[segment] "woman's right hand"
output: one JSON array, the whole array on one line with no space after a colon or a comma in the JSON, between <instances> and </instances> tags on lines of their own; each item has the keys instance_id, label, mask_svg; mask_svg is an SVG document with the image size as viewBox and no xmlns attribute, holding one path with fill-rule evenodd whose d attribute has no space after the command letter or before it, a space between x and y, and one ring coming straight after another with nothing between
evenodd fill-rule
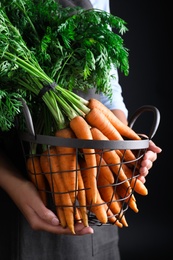
<instances>
[{"instance_id":1,"label":"woman's right hand","mask_svg":"<svg viewBox=\"0 0 173 260\"><path fill-rule=\"evenodd\" d=\"M45 207L34 185L29 181L23 180L25 181L21 181L20 187L20 191L16 191L16 194L14 194L13 199L15 203L18 207L29 223L32 229L35 230L42 230L57 234L72 234L69 228L63 228L59 223L59 221L57 217L52 211ZM77 235L80 235L89 234L93 233L93 229L90 227L86 227L81 223L75 225L75 231Z\"/></svg>"}]
</instances>

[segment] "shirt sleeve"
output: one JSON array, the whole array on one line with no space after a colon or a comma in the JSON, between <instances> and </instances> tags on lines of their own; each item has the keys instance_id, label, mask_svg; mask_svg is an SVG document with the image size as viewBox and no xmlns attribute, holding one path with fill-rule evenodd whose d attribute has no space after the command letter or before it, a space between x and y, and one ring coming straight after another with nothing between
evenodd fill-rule
<instances>
[{"instance_id":1,"label":"shirt sleeve","mask_svg":"<svg viewBox=\"0 0 173 260\"><path fill-rule=\"evenodd\" d=\"M128 110L124 102L124 99L122 95L122 89L119 83L118 73L116 69L112 69L111 72L114 76L115 77L111 79L112 95L112 100L111 100L106 96L102 93L100 93L100 101L107 107L111 110L116 109L122 110L125 114L127 119L128 115Z\"/></svg>"},{"instance_id":2,"label":"shirt sleeve","mask_svg":"<svg viewBox=\"0 0 173 260\"><path fill-rule=\"evenodd\" d=\"M94 8L106 11L106 12L110 12L110 1L108 0L104 0L100 1L96 0L90 0L91 3Z\"/></svg>"},{"instance_id":3,"label":"shirt sleeve","mask_svg":"<svg viewBox=\"0 0 173 260\"><path fill-rule=\"evenodd\" d=\"M106 96L102 93L100 93L99 98L100 101L107 107L111 110L116 109L122 110L125 114L127 118L128 116L128 111L126 105L125 105L122 93L122 89L119 83L118 73L116 69L112 68L111 73L116 77L111 79L112 95L112 101ZM97 0L90 0L94 8L97 8L105 11L110 12L110 4L108 0L99 1Z\"/></svg>"}]
</instances>

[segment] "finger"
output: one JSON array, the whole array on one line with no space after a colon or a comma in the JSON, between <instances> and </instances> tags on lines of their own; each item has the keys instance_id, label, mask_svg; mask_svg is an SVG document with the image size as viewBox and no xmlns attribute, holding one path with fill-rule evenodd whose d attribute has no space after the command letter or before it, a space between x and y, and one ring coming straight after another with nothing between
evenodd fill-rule
<instances>
[{"instance_id":1,"label":"finger","mask_svg":"<svg viewBox=\"0 0 173 260\"><path fill-rule=\"evenodd\" d=\"M140 173L142 173L143 172L145 168L149 170L150 169L152 168L154 160L156 159L153 158L151 159L146 159L141 162Z\"/></svg>"},{"instance_id":2,"label":"finger","mask_svg":"<svg viewBox=\"0 0 173 260\"><path fill-rule=\"evenodd\" d=\"M149 171L147 167L141 167L139 171L140 175L141 176L146 177L148 175Z\"/></svg>"},{"instance_id":3,"label":"finger","mask_svg":"<svg viewBox=\"0 0 173 260\"><path fill-rule=\"evenodd\" d=\"M144 165L148 163L147 161L151 161L152 162L156 161L157 157L157 153L154 152L149 150L149 151L146 152L141 163L142 166L146 166Z\"/></svg>"},{"instance_id":4,"label":"finger","mask_svg":"<svg viewBox=\"0 0 173 260\"><path fill-rule=\"evenodd\" d=\"M141 175L137 178L144 184L146 182L146 178L143 176Z\"/></svg>"},{"instance_id":5,"label":"finger","mask_svg":"<svg viewBox=\"0 0 173 260\"><path fill-rule=\"evenodd\" d=\"M156 146L156 145L151 139L149 142L149 148L148 149L156 153L160 153L162 150L160 147Z\"/></svg>"},{"instance_id":6,"label":"finger","mask_svg":"<svg viewBox=\"0 0 173 260\"><path fill-rule=\"evenodd\" d=\"M94 231L90 226L86 227L83 227L85 226L81 223L82 224L78 223L80 224L75 225L75 231L77 235L78 235L93 234L94 232Z\"/></svg>"},{"instance_id":7,"label":"finger","mask_svg":"<svg viewBox=\"0 0 173 260\"><path fill-rule=\"evenodd\" d=\"M42 219L48 223L53 225L55 226L59 225L59 221L56 215L51 211L47 209L45 209L45 211L40 214L42 215L39 215Z\"/></svg>"},{"instance_id":8,"label":"finger","mask_svg":"<svg viewBox=\"0 0 173 260\"><path fill-rule=\"evenodd\" d=\"M28 210L30 210L32 214L32 210L37 216L38 214L39 219L43 220L43 221L48 223L49 224L56 226L59 225L59 221L57 217L52 211L47 208L46 207L42 201L39 196L35 196L34 199L35 203L28 204ZM29 213L28 211L28 215L29 217Z\"/></svg>"}]
</instances>

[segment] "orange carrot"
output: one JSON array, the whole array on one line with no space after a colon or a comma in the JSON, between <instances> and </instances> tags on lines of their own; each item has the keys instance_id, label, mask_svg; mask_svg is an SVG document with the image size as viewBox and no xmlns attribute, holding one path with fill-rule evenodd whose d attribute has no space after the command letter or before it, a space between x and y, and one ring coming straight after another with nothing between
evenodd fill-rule
<instances>
[{"instance_id":1,"label":"orange carrot","mask_svg":"<svg viewBox=\"0 0 173 260\"><path fill-rule=\"evenodd\" d=\"M57 216L58 216L61 226L65 228L66 226L67 228L67 223L64 210L63 207L59 206L62 205L61 198L59 194L55 192L56 183L55 182L53 177L54 186L53 193L54 199L54 203L56 207ZM48 176L48 174L46 175L47 177L48 180L49 178L49 183L52 183Z\"/></svg>"},{"instance_id":2,"label":"orange carrot","mask_svg":"<svg viewBox=\"0 0 173 260\"><path fill-rule=\"evenodd\" d=\"M99 191L98 190L97 200L96 204L92 205L90 210L94 213L99 221L103 224L105 224L109 222L114 224L118 226L118 227L122 227L122 224L116 217L108 206L106 202L101 198Z\"/></svg>"},{"instance_id":3,"label":"orange carrot","mask_svg":"<svg viewBox=\"0 0 173 260\"><path fill-rule=\"evenodd\" d=\"M88 226L88 218L86 205L87 205L86 201L86 197L84 184L81 173L82 172L78 171L78 192L77 199L78 197L79 207L80 205L79 209L81 213L82 219L82 223L83 221L84 226Z\"/></svg>"},{"instance_id":4,"label":"orange carrot","mask_svg":"<svg viewBox=\"0 0 173 260\"><path fill-rule=\"evenodd\" d=\"M75 116L70 122L70 126L77 138L82 139L88 140L92 140L93 139L92 136L90 129L90 127L82 116ZM96 177L97 173L97 165L96 161L95 150L91 148L82 148L87 167L90 168L90 178L94 181ZM96 201L96 194L94 193L92 197L93 201ZM92 193L92 188L91 191Z\"/></svg>"},{"instance_id":5,"label":"orange carrot","mask_svg":"<svg viewBox=\"0 0 173 260\"><path fill-rule=\"evenodd\" d=\"M82 183L80 169L77 169L77 161L76 152L75 148L71 147L64 147L56 146L56 148L59 158L59 164L63 180L67 190L68 190L73 204L74 204L75 210L75 221L79 223L80 222L81 224L83 218L84 225L87 226L88 222L86 210L86 203L85 190L82 190L83 188L81 187ZM70 127L69 127L56 131L55 136L63 138L76 138L75 134L74 133ZM83 204L81 208L80 209L75 205L77 196L80 204ZM67 186L67 182L66 181L69 177L71 181L71 186ZM78 189L81 189L80 193L78 195ZM77 187L79 183L80 187Z\"/></svg>"},{"instance_id":6,"label":"orange carrot","mask_svg":"<svg viewBox=\"0 0 173 260\"><path fill-rule=\"evenodd\" d=\"M119 220L123 225L123 226L128 227L128 224L125 217L124 212L124 205L122 201L121 200L120 196L117 196L119 195L115 192L112 200L113 204L114 202L118 202L117 203L119 206L119 212L117 217ZM115 214L117 215L116 210L115 213L113 212Z\"/></svg>"},{"instance_id":7,"label":"orange carrot","mask_svg":"<svg viewBox=\"0 0 173 260\"><path fill-rule=\"evenodd\" d=\"M84 183L85 191L86 195L87 203L92 204L92 203L96 203L97 199L97 182L95 174L93 177L93 173L90 168L87 167L86 162L85 160L81 159L79 162L82 178Z\"/></svg>"},{"instance_id":8,"label":"orange carrot","mask_svg":"<svg viewBox=\"0 0 173 260\"><path fill-rule=\"evenodd\" d=\"M107 172L106 172L103 167L102 171L99 172L98 177L97 184L98 182L98 189L100 193L102 199L105 201L112 212L117 218L117 219L121 219L122 224L125 226L127 226L127 221L126 223L125 218L122 213L123 213L121 206L122 206L115 192L117 190L114 190L114 178L111 182L107 177Z\"/></svg>"},{"instance_id":9,"label":"orange carrot","mask_svg":"<svg viewBox=\"0 0 173 260\"><path fill-rule=\"evenodd\" d=\"M140 167L140 165L138 159L137 160L136 156L134 160L131 160L131 154L130 157L128 152L125 152L129 150L120 150L116 149L116 152L120 158L121 161L124 162L128 163L129 167L131 164L131 166L135 166L138 170Z\"/></svg>"},{"instance_id":10,"label":"orange carrot","mask_svg":"<svg viewBox=\"0 0 173 260\"><path fill-rule=\"evenodd\" d=\"M118 131L111 123L103 113L101 113L99 109L95 108L94 108L90 110L90 111L85 117L86 120L91 126L96 128L100 130L108 139L109 140L118 140L122 141L124 140L120 133ZM133 154L131 150L126 150L125 152L128 157L128 160L131 161L135 160L136 158L134 154Z\"/></svg>"},{"instance_id":11,"label":"orange carrot","mask_svg":"<svg viewBox=\"0 0 173 260\"><path fill-rule=\"evenodd\" d=\"M115 150L111 150L109 151L104 151L102 156L106 163L110 168L113 172L113 173L117 175L118 179L123 182L128 187L130 186L129 181L128 181L126 176L121 166L121 162L120 159ZM91 131L94 140L108 140L108 138L98 129L92 126ZM98 149L97 152L99 153ZM99 152L102 153L102 151Z\"/></svg>"},{"instance_id":12,"label":"orange carrot","mask_svg":"<svg viewBox=\"0 0 173 260\"><path fill-rule=\"evenodd\" d=\"M62 206L64 211L65 216L67 225L73 234L75 234L74 225L74 214L73 205L69 194L64 184L60 171L59 162L59 158L57 155L55 147L51 147L43 153L40 158L41 165L42 169L46 176L50 176L51 173L52 175L54 186L52 192L57 192L57 194L60 194L60 199L62 204L58 206ZM70 179L68 179L67 182L70 182Z\"/></svg>"},{"instance_id":13,"label":"orange carrot","mask_svg":"<svg viewBox=\"0 0 173 260\"><path fill-rule=\"evenodd\" d=\"M82 223L82 215L80 209L77 207L75 207L74 212L75 210L74 214L75 222L80 223Z\"/></svg>"},{"instance_id":14,"label":"orange carrot","mask_svg":"<svg viewBox=\"0 0 173 260\"><path fill-rule=\"evenodd\" d=\"M76 151L75 148L71 147L64 147L56 146L56 150L59 157L59 165L61 173L62 179L64 182L65 187L66 185L66 190L68 190L73 204L74 203L75 203L77 187L78 183L77 182L77 173L76 169L77 163ZM71 129L71 128L68 127L66 128L56 131L55 135L56 137L67 138L76 138L75 135ZM70 182L68 181L69 179L70 181Z\"/></svg>"},{"instance_id":15,"label":"orange carrot","mask_svg":"<svg viewBox=\"0 0 173 260\"><path fill-rule=\"evenodd\" d=\"M141 195L145 195L144 196L148 194L148 191L145 185L138 179L135 176L132 169L131 169L125 164L122 166L125 173L128 179L129 179L130 185L134 191Z\"/></svg>"},{"instance_id":16,"label":"orange carrot","mask_svg":"<svg viewBox=\"0 0 173 260\"><path fill-rule=\"evenodd\" d=\"M92 198L90 193L90 189L88 189L88 188L90 184L88 184L86 183L90 183L90 178L88 178L89 174L90 174L89 169L85 168L86 166L85 161L81 161L83 162L81 164L84 170L80 172L82 172L82 176L86 190L86 197L89 205L93 204L92 205L91 211L96 214L97 218L103 223L105 223L106 219L106 213L108 217L109 215L109 220L111 223L115 223L117 226L122 227L122 225L119 221L114 215L102 198L101 198L99 193L98 192L97 187L98 186L94 186L94 188L97 193L98 198L96 202L97 203L92 203ZM103 159L102 158L102 162L101 162L103 167L99 167L101 172L105 170L106 169L105 173L107 178L111 181L113 182L114 180L113 174L112 173L109 168L110 167L106 167L106 165ZM99 163L99 155L96 155L96 158ZM99 217L98 214L100 214L103 216L101 217ZM96 207L96 204L100 204L102 205L97 205ZM92 186L93 183L91 183ZM94 184L96 185L96 183ZM100 177L100 174L99 175ZM99 212L100 210L100 213Z\"/></svg>"},{"instance_id":17,"label":"orange carrot","mask_svg":"<svg viewBox=\"0 0 173 260\"><path fill-rule=\"evenodd\" d=\"M106 204L102 199L99 192L98 192L97 196L97 200L96 203L92 204L90 208L89 206L89 210L94 213L97 218L102 224L106 224L108 221L107 211L107 207L104 205Z\"/></svg>"},{"instance_id":18,"label":"orange carrot","mask_svg":"<svg viewBox=\"0 0 173 260\"><path fill-rule=\"evenodd\" d=\"M104 152L103 157L106 162L114 173L115 175L116 173L118 180L119 178L119 181L124 183L125 186L126 184L126 187L129 187L130 185L126 175L125 174L123 170L119 156L117 155L115 150L110 151Z\"/></svg>"},{"instance_id":19,"label":"orange carrot","mask_svg":"<svg viewBox=\"0 0 173 260\"><path fill-rule=\"evenodd\" d=\"M67 224L64 211L62 206L61 208L60 204L61 206L62 204L59 192L56 192L57 190L56 184L54 179L52 175L52 174L47 171L45 175L46 178L49 184L50 189L52 193L52 196L54 204L56 208L56 212L60 222L61 226L65 228L67 225ZM41 160L43 160L42 156L40 159ZM45 154L44 156L44 161L45 159ZM43 162L40 163L43 164Z\"/></svg>"},{"instance_id":20,"label":"orange carrot","mask_svg":"<svg viewBox=\"0 0 173 260\"><path fill-rule=\"evenodd\" d=\"M100 112L100 110L95 107L96 108L91 109L89 113L85 115L85 118L89 125L90 125L97 128L110 140L123 140L122 136L121 135L118 131L110 122L104 114Z\"/></svg>"},{"instance_id":21,"label":"orange carrot","mask_svg":"<svg viewBox=\"0 0 173 260\"><path fill-rule=\"evenodd\" d=\"M122 199L122 201L125 201L130 208L135 212L137 213L139 211L137 207L136 200L134 196L135 195L131 193L133 192L129 192L129 191L126 187L125 188L123 184L119 185L118 184L116 188L116 192Z\"/></svg>"},{"instance_id":22,"label":"orange carrot","mask_svg":"<svg viewBox=\"0 0 173 260\"><path fill-rule=\"evenodd\" d=\"M98 154L96 154L96 158L98 167L98 178L104 176L105 179L110 183L114 183L115 179L114 180L114 176L110 168L106 163L104 159Z\"/></svg>"},{"instance_id":23,"label":"orange carrot","mask_svg":"<svg viewBox=\"0 0 173 260\"><path fill-rule=\"evenodd\" d=\"M123 224L119 221L117 217L115 216L114 215L108 206L105 204L106 206L106 210L108 218L108 222L112 223L112 224L116 225L121 228L123 227Z\"/></svg>"},{"instance_id":24,"label":"orange carrot","mask_svg":"<svg viewBox=\"0 0 173 260\"><path fill-rule=\"evenodd\" d=\"M61 208L60 204L61 206L62 204L59 192L56 192L57 190L56 184L54 179L53 174L51 174L49 162L48 163L49 158L45 158L47 154L47 157L49 153L50 152L46 151L41 155L40 160L40 162L42 166L43 167L45 172L45 176L49 184L53 199L55 207L56 207L57 216L58 216L60 223L64 228L68 225L67 224L64 211L62 206Z\"/></svg>"},{"instance_id":25,"label":"orange carrot","mask_svg":"<svg viewBox=\"0 0 173 260\"><path fill-rule=\"evenodd\" d=\"M139 140L141 139L134 130L132 130L129 126L125 124L115 116L112 112L112 111L102 104L99 100L93 98L89 100L88 107L91 109L95 108L95 107L100 110L100 112L104 114L109 120L111 123L118 131L121 135L129 139L135 140Z\"/></svg>"},{"instance_id":26,"label":"orange carrot","mask_svg":"<svg viewBox=\"0 0 173 260\"><path fill-rule=\"evenodd\" d=\"M47 205L47 201L46 184L46 180L41 168L40 163L39 157L37 156L31 156L30 158L29 156L26 162L26 165L28 173L30 179L37 188L41 198L44 204Z\"/></svg>"}]
</instances>

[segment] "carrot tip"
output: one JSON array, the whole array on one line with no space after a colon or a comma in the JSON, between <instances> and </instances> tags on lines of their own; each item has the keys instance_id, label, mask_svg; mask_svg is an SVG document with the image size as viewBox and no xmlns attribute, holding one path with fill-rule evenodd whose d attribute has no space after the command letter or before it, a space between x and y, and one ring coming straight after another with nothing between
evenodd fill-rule
<instances>
[{"instance_id":1,"label":"carrot tip","mask_svg":"<svg viewBox=\"0 0 173 260\"><path fill-rule=\"evenodd\" d=\"M72 234L76 234L76 233L73 227L70 228L70 229L72 233Z\"/></svg>"}]
</instances>

